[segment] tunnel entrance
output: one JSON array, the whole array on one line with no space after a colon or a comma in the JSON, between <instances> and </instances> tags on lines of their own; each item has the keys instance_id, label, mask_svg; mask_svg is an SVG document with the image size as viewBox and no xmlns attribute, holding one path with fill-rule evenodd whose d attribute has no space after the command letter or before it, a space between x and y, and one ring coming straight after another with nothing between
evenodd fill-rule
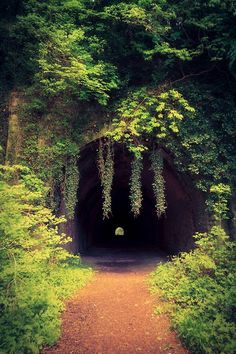
<instances>
[{"instance_id":1,"label":"tunnel entrance","mask_svg":"<svg viewBox=\"0 0 236 354\"><path fill-rule=\"evenodd\" d=\"M145 199L143 203L142 212L139 217L135 218L131 213L129 199L129 188L119 188L119 179L115 185L114 183L114 191L112 195L113 212L111 217L107 220L102 220L102 214L100 213L100 220L96 220L96 229L91 238L91 246L99 247L124 248L129 249L140 248L145 249L158 247L158 234L160 237L161 231L161 226L162 222L157 220L156 216L154 215L155 211L151 206L151 202ZM123 235L116 235L115 230L122 225L124 231Z\"/></svg>"},{"instance_id":2,"label":"tunnel entrance","mask_svg":"<svg viewBox=\"0 0 236 354\"><path fill-rule=\"evenodd\" d=\"M136 218L132 215L129 200L129 184L132 156L121 144L114 146L114 165L115 169L112 192L112 216L107 220L103 220L102 213L102 193L97 165L97 158L98 140L86 145L81 152L79 161L80 183L78 194L78 204L75 211L75 217L73 221L73 248L82 253L94 247L149 250L161 249L171 254L190 249L193 245L192 234L201 229L199 221L199 211L202 207L203 198L199 193L186 183L185 179L180 177L168 160L164 158L164 169L163 173L165 181L167 209L165 215L158 219L155 210L155 200L152 187L153 179L153 173L150 169L150 163L148 153L144 157L144 165L142 176L143 203L140 216ZM124 235L116 235L115 230L121 226L124 230Z\"/></svg>"}]
</instances>

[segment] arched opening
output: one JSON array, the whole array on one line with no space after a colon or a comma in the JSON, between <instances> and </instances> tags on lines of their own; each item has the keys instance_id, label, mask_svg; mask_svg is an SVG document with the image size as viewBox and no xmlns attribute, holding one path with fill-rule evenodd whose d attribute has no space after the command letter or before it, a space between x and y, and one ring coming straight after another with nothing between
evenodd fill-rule
<instances>
[{"instance_id":1,"label":"arched opening","mask_svg":"<svg viewBox=\"0 0 236 354\"><path fill-rule=\"evenodd\" d=\"M125 231L123 227L120 226L116 228L115 231L115 236L124 236L125 235Z\"/></svg>"},{"instance_id":2,"label":"arched opening","mask_svg":"<svg viewBox=\"0 0 236 354\"><path fill-rule=\"evenodd\" d=\"M158 219L155 210L155 201L152 187L153 173L150 169L150 163L148 153L144 158L144 167L142 175L143 197L143 204L141 214L136 218L131 214L129 198L129 182L131 170L131 154L121 145L115 145L115 169L112 193L112 216L107 220L103 220L102 213L102 193L97 165L97 156L98 142L94 141L86 146L81 152L79 161L80 179L80 185L78 193L78 205L76 206L75 217L73 221L73 239L74 249L83 252L93 247L155 250L161 249L171 254L190 249L193 245L193 235L195 231L200 230L204 227L204 215L199 214L203 201L201 194L197 191L182 178L168 161L164 159L164 174L167 206L166 215ZM115 231L120 225L125 231L123 236L116 236Z\"/></svg>"}]
</instances>

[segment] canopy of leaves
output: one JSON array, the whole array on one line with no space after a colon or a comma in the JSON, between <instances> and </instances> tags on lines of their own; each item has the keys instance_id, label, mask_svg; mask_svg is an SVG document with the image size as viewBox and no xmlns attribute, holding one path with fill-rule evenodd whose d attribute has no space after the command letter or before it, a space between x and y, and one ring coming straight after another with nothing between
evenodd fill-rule
<instances>
[{"instance_id":1,"label":"canopy of leaves","mask_svg":"<svg viewBox=\"0 0 236 354\"><path fill-rule=\"evenodd\" d=\"M235 0L188 1L152 0L106 1L68 0L31 1L2 0L0 5L1 21L0 42L1 62L0 75L2 88L33 85L37 94L47 100L51 97L64 96L66 100L96 100L101 104L107 104L109 100L126 97L119 106L117 127L124 130L124 115L130 110L143 119L146 113L145 124L137 124L135 117L125 135L131 146L137 135L146 135L147 129L152 130L154 124L159 124L153 117L152 90L159 89L165 83L166 92L174 89L184 96L192 107L196 108L196 118L187 119L181 122L181 130L175 123L168 126L179 130L179 136L163 143L175 154L178 163L197 178L202 177L198 184L203 189L207 189L205 180L216 179L228 183L234 174L235 158L235 94L235 74L236 47L235 29L236 17ZM145 104L141 105L145 90L147 95ZM166 132L159 132L158 136L154 135L157 140ZM140 149L143 149L142 143L138 143ZM118 140L118 130L115 138Z\"/></svg>"},{"instance_id":2,"label":"canopy of leaves","mask_svg":"<svg viewBox=\"0 0 236 354\"><path fill-rule=\"evenodd\" d=\"M154 82L158 84L166 78L177 79L190 75L198 75L201 71L219 74L215 79L219 84L221 78L225 82L224 71L231 75L235 76L235 42L235 24L236 12L234 0L216 0L191 2L187 1L151 0L107 1L67 0L31 1L2 0L0 10L2 19L0 23L1 29L2 76L15 82L26 82L34 79L34 74L40 73L43 67L48 65L61 73L58 78L71 72L79 71L79 86L86 76L94 82L96 76L99 82L112 87L117 86L114 69L117 68L121 86ZM49 64L44 63L46 55L51 55Z\"/></svg>"},{"instance_id":3,"label":"canopy of leaves","mask_svg":"<svg viewBox=\"0 0 236 354\"><path fill-rule=\"evenodd\" d=\"M235 157L235 112L236 40L235 35L236 9L234 0L187 1L153 0L102 1L72 0L49 0L45 1L25 0L2 0L0 7L0 51L1 55L0 66L1 87L5 92L7 87L33 87L33 96L42 99L48 103L52 98L63 99L69 103L84 100L110 106L106 112L111 113L111 104L119 107L117 112L112 112L116 117L116 137L118 141L118 130L126 131L127 125L127 115L134 113L134 118L125 133L131 147L138 135L146 137L147 129L154 131L150 140L160 140L175 154L178 165L199 179L198 184L203 189L207 189L205 180L216 179L227 183L232 181L230 176L234 175ZM162 124L158 129L152 125L161 124L152 111L165 99L152 93L164 88L165 93L177 92L196 112L195 118L185 119L179 124L180 118L169 120L168 129L178 131L178 136L170 139L162 139L166 133ZM169 110L175 111L180 117L186 115L169 102ZM138 149L143 149L142 137L139 136ZM40 104L42 112L48 104ZM144 104L139 104L145 98Z\"/></svg>"}]
</instances>

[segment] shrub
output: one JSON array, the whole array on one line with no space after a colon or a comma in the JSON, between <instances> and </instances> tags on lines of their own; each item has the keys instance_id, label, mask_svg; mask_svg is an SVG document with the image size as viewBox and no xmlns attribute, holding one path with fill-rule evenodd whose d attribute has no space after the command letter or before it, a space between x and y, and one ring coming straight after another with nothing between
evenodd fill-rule
<instances>
[{"instance_id":1,"label":"shrub","mask_svg":"<svg viewBox=\"0 0 236 354\"><path fill-rule=\"evenodd\" d=\"M52 344L58 339L60 332L60 314L63 308L63 299L68 296L76 289L85 284L91 274L91 270L82 268L79 257L70 255L62 246L71 239L58 233L58 224L64 221L64 219L55 217L44 205L44 186L30 172L27 168L21 166L7 167L1 166L0 171L0 308L1 312L0 325L0 351L4 353L38 353L43 345Z\"/></svg>"},{"instance_id":2,"label":"shrub","mask_svg":"<svg viewBox=\"0 0 236 354\"><path fill-rule=\"evenodd\" d=\"M172 258L171 262L158 266L156 270L152 275L151 280L152 290L155 292L159 291L163 300L169 302L170 306L168 308L171 315L173 326L178 332L181 338L186 345L193 353L198 354L206 353L212 354L223 353L232 354L236 352L236 260L235 252L236 243L229 240L223 229L215 225L209 233L198 233L195 235L196 243L196 249L188 253L183 253L178 256Z\"/></svg>"}]
</instances>

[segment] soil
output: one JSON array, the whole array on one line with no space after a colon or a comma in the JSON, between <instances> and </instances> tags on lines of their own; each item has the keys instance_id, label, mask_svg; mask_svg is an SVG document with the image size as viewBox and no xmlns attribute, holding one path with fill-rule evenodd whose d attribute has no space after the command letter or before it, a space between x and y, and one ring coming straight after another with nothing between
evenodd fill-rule
<instances>
[{"instance_id":1,"label":"soil","mask_svg":"<svg viewBox=\"0 0 236 354\"><path fill-rule=\"evenodd\" d=\"M147 281L148 276L157 263L165 260L165 255L159 253L143 252L126 252L117 250L109 253L105 250L96 250L83 258L86 263L95 267L96 273L91 282L66 302L66 309L62 316L62 335L57 344L50 348L44 348L43 354L120 354L132 354L136 353L145 354L188 354L187 350L183 347L175 332L171 330L170 321L166 315L155 315L154 310L159 300L149 292Z\"/></svg>"}]
</instances>

